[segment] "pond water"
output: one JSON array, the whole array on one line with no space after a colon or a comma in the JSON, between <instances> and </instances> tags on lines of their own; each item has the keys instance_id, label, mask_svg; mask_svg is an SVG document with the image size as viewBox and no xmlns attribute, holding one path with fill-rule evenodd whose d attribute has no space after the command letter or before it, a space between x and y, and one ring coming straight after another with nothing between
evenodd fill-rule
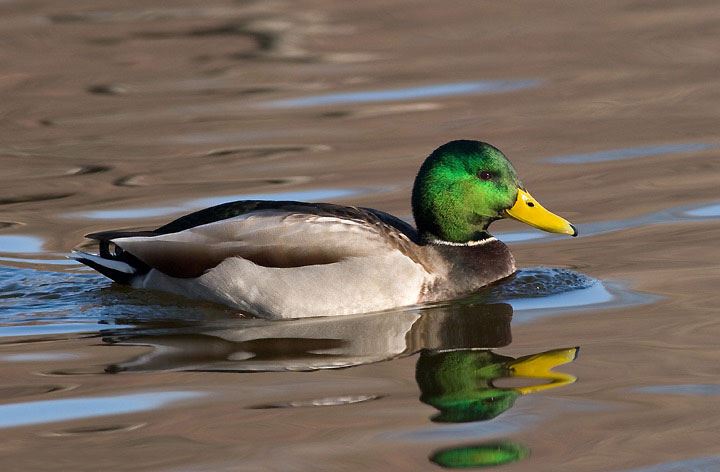
<instances>
[{"instance_id":1,"label":"pond water","mask_svg":"<svg viewBox=\"0 0 720 472\"><path fill-rule=\"evenodd\" d=\"M717 49L720 12L714 2L649 2L638 0L553 5L519 0L499 2L308 2L215 0L187 2L81 0L73 3L0 1L0 27L9 44L0 52L3 111L0 161L0 469L9 470L257 471L420 470L485 467L506 471L715 471L720 465L718 398L720 235ZM548 208L577 223L580 238L556 237L513 222L496 222L490 229L509 245L520 267L514 277L459 300L377 313L273 322L245 317L222 306L118 286L66 257L87 233L107 229L156 227L188 211L239 198L323 201L377 208L408 219L411 184L422 160L438 145L456 138L483 139L509 155L527 188Z\"/></svg>"}]
</instances>

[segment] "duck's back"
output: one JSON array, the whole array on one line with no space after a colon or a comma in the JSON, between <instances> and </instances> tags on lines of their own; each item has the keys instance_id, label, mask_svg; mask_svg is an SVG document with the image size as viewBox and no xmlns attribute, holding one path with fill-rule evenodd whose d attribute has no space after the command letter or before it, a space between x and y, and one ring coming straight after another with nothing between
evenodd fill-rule
<instances>
[{"instance_id":1,"label":"duck's back","mask_svg":"<svg viewBox=\"0 0 720 472\"><path fill-rule=\"evenodd\" d=\"M99 256L78 253L76 258L114 279L137 287L158 289L188 296L220 302L257 315L272 318L336 315L378 310L417 303L434 275L427 269L414 227L391 215L375 210L335 205L292 202L243 201L224 204L187 215L155 230L137 233L112 231L88 235L101 243Z\"/></svg>"}]
</instances>

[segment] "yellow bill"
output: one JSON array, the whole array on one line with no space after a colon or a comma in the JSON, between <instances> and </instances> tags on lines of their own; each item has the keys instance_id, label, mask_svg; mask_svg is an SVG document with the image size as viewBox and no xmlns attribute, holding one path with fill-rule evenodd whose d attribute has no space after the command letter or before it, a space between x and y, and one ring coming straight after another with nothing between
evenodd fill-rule
<instances>
[{"instance_id":1,"label":"yellow bill","mask_svg":"<svg viewBox=\"0 0 720 472\"><path fill-rule=\"evenodd\" d=\"M563 218L547 210L541 205L525 190L519 188L516 203L510 209L506 210L506 214L512 218L542 230L555 233L567 234L573 236L577 236L577 229L569 222Z\"/></svg>"},{"instance_id":2,"label":"yellow bill","mask_svg":"<svg viewBox=\"0 0 720 472\"><path fill-rule=\"evenodd\" d=\"M559 387L573 383L577 380L575 376L565 373L552 371L552 369L561 365L574 361L577 356L579 350L578 346L573 348L557 349L534 355L522 357L510 363L509 365L513 377L518 377L547 380L547 383L522 387L514 387L522 395Z\"/></svg>"}]
</instances>

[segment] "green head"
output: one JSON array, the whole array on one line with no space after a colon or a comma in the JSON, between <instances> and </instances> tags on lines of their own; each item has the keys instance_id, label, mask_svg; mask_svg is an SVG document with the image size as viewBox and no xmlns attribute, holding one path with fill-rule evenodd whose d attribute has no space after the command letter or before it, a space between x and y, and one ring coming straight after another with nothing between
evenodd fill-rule
<instances>
[{"instance_id":1,"label":"green head","mask_svg":"<svg viewBox=\"0 0 720 472\"><path fill-rule=\"evenodd\" d=\"M422 351L416 366L416 380L421 391L421 401L438 409L440 413L432 417L433 421L455 423L488 420L511 408L520 393L510 388L498 388L492 385L493 380L509 376L510 372L506 364L514 359L500 355L488 350L470 350L434 351Z\"/></svg>"},{"instance_id":2,"label":"green head","mask_svg":"<svg viewBox=\"0 0 720 472\"><path fill-rule=\"evenodd\" d=\"M468 140L456 140L440 146L425 160L416 177L412 195L412 209L418 230L425 239L462 243L483 238L488 226L495 220L510 216L547 231L576 234L575 228L565 220L547 211L524 190L514 168L501 151L487 143Z\"/></svg>"},{"instance_id":3,"label":"green head","mask_svg":"<svg viewBox=\"0 0 720 472\"><path fill-rule=\"evenodd\" d=\"M512 407L519 396L572 384L577 379L572 374L552 371L555 367L572 362L577 358L579 347L552 350L522 357L516 359L495 353L490 350L464 349L445 351L422 350L416 365L416 380L421 392L420 401L435 408L441 412L433 417L432 421L453 423L488 420L495 417ZM493 384L500 379L518 377L529 379L543 379L543 383L534 382L527 386L499 387Z\"/></svg>"},{"instance_id":4,"label":"green head","mask_svg":"<svg viewBox=\"0 0 720 472\"><path fill-rule=\"evenodd\" d=\"M503 441L493 441L477 444L471 444L458 447L453 447L437 451L430 456L431 461L445 468L460 469L470 468L491 467L505 464L521 460L527 457L530 453L529 449L520 444L505 440Z\"/></svg>"}]
</instances>

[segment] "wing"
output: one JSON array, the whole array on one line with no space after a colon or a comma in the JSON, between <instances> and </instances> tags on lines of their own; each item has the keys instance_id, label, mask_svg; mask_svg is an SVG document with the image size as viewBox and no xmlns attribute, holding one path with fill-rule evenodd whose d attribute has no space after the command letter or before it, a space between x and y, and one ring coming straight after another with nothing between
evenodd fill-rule
<instances>
[{"instance_id":1,"label":"wing","mask_svg":"<svg viewBox=\"0 0 720 472\"><path fill-rule=\"evenodd\" d=\"M294 267L333 263L352 257L359 257L397 250L412 256L418 234L410 225L388 214L375 210L327 204L313 204L294 202L242 201L212 207L183 217L153 231L136 233L120 232L95 233L87 236L99 240L102 257L120 260L137 268L156 269L173 277L196 277L230 257L241 257L264 267Z\"/></svg>"}]
</instances>

